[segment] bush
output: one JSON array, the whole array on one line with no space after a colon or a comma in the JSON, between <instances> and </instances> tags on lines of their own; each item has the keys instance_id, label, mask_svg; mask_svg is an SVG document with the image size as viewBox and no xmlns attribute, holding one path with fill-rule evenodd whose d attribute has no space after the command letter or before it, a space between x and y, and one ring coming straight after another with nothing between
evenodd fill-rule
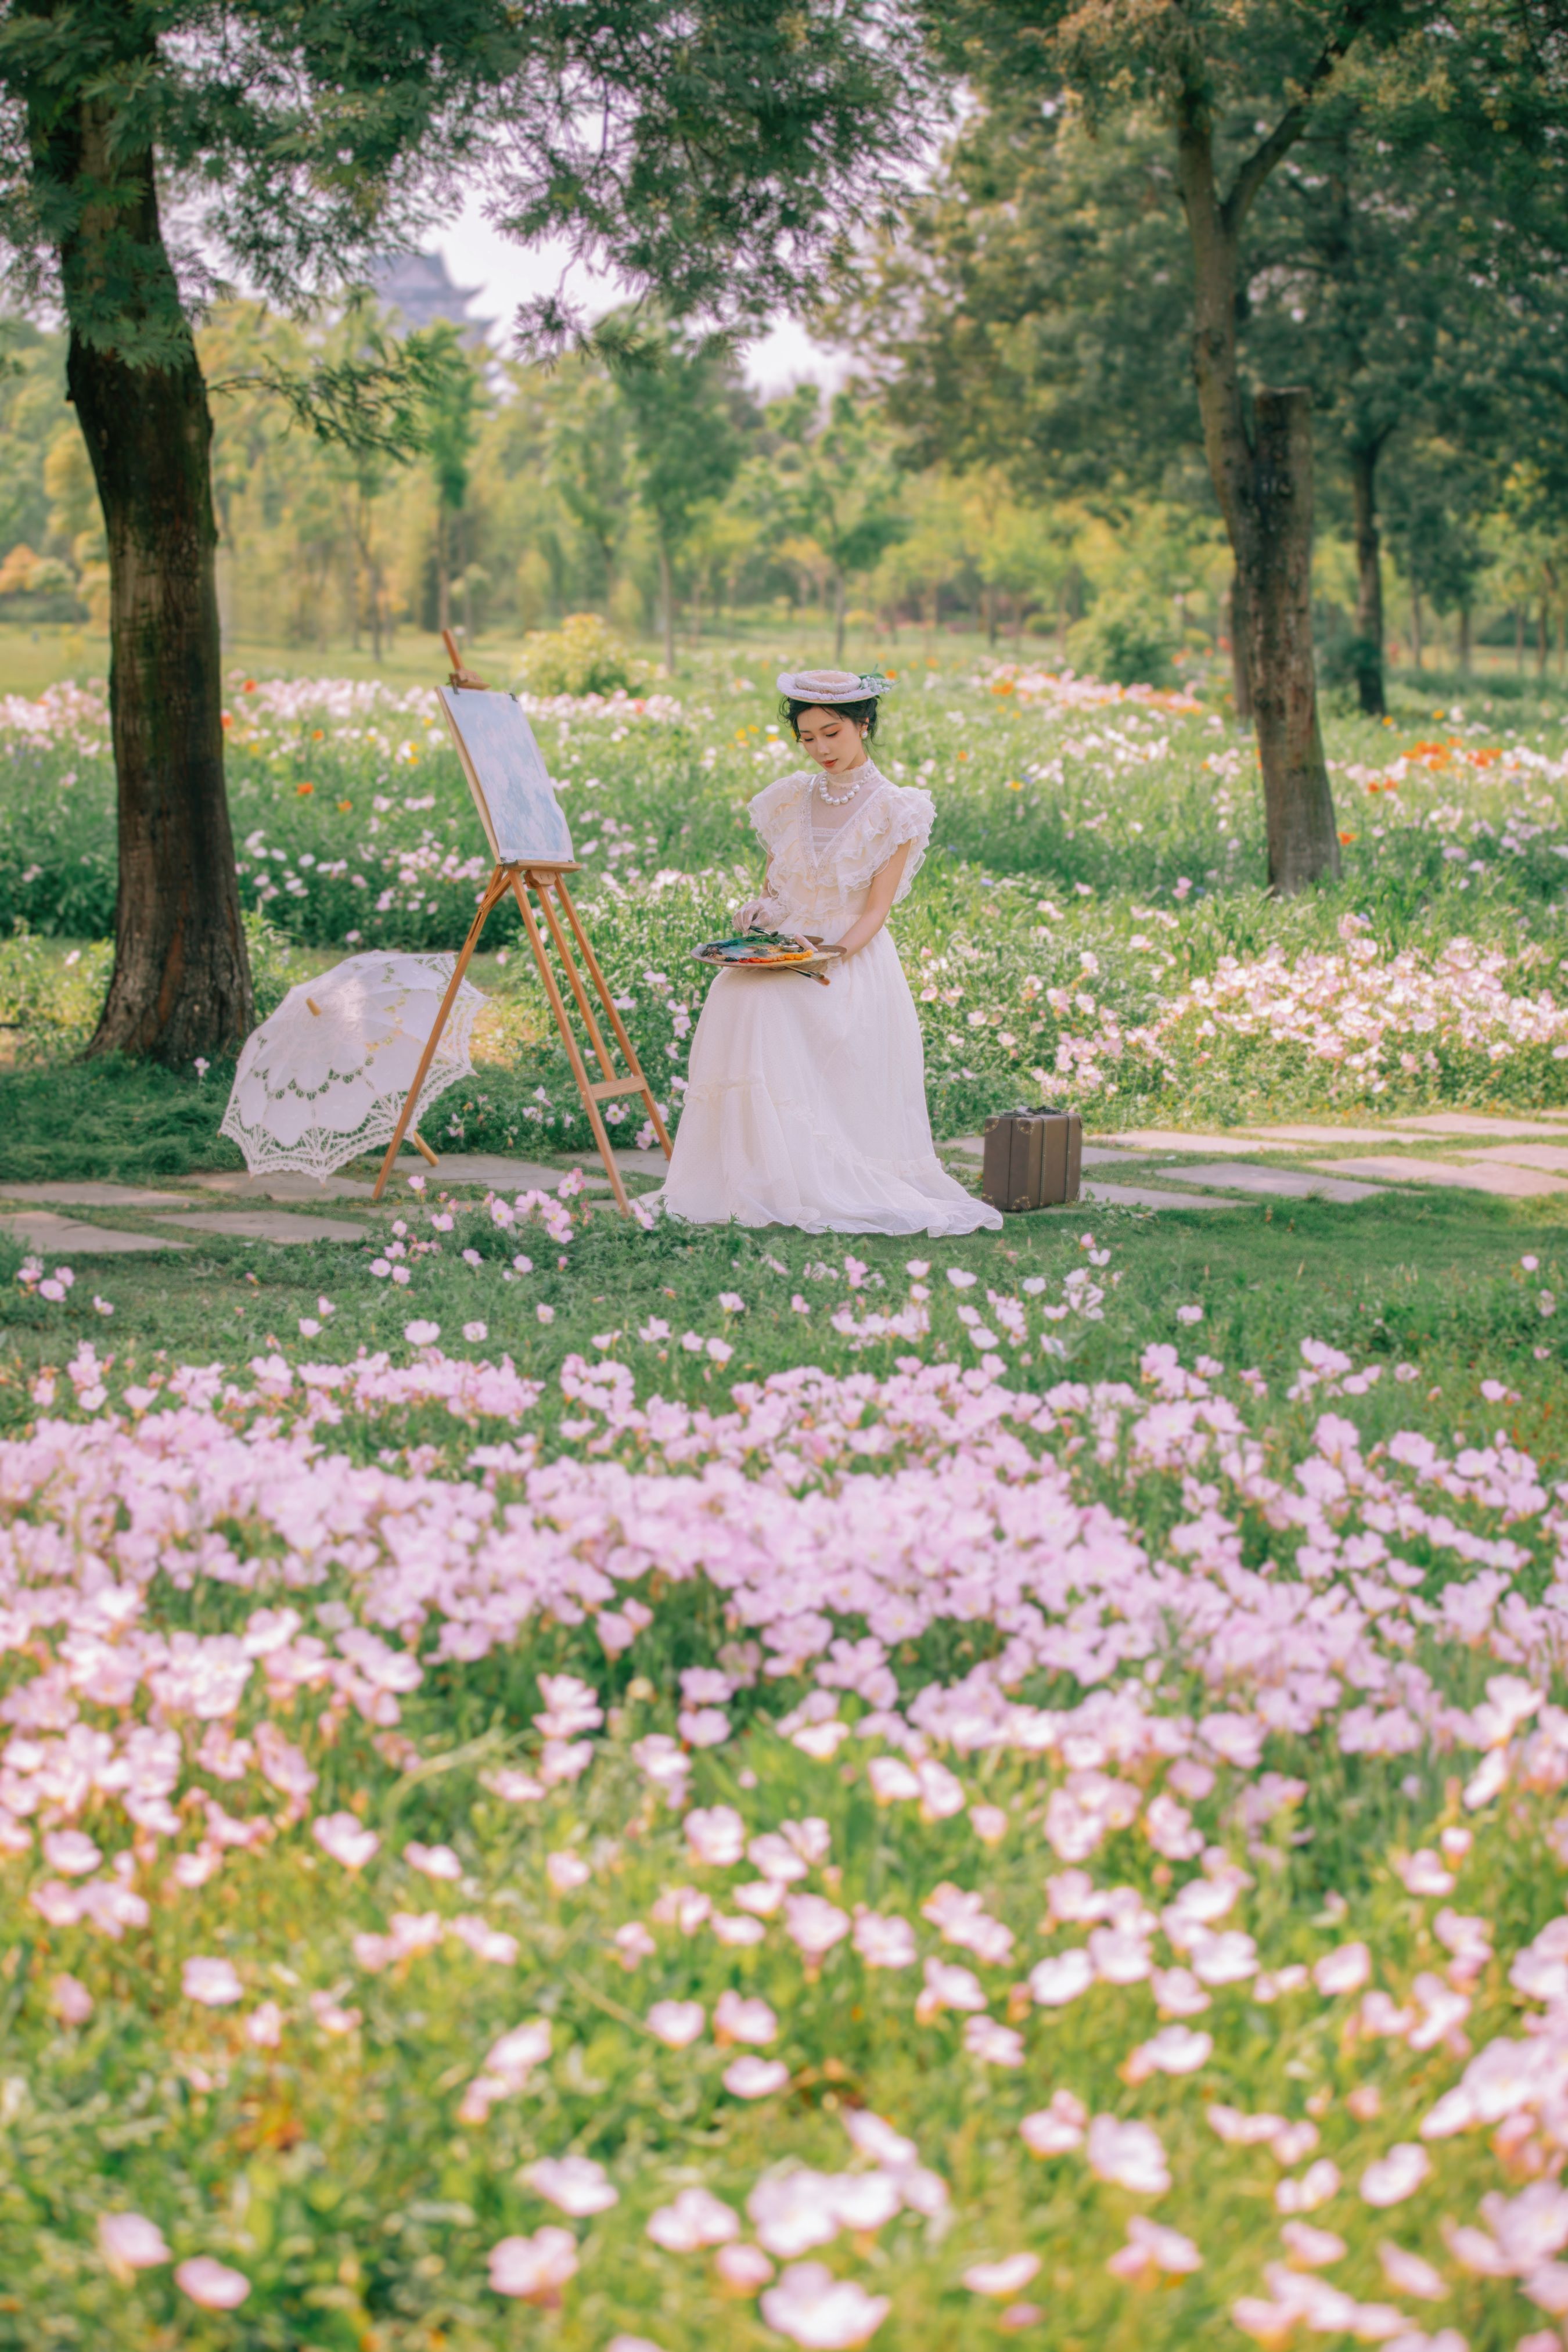
<instances>
[{"instance_id":1,"label":"bush","mask_svg":"<svg viewBox=\"0 0 1568 2352\"><path fill-rule=\"evenodd\" d=\"M530 633L526 637L520 672L522 683L533 694L581 696L637 690L652 682L653 667L634 655L596 614L568 614L559 631Z\"/></svg>"},{"instance_id":2,"label":"bush","mask_svg":"<svg viewBox=\"0 0 1568 2352\"><path fill-rule=\"evenodd\" d=\"M1142 598L1110 597L1102 600L1089 616L1068 632L1068 654L1073 667L1080 673L1120 685L1174 686L1177 678L1173 661L1177 644L1173 631Z\"/></svg>"}]
</instances>

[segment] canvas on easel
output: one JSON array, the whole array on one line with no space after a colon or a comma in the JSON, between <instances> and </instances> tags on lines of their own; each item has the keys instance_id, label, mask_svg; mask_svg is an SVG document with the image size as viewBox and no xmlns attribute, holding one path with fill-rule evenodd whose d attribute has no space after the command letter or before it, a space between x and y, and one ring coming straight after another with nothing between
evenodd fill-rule
<instances>
[{"instance_id":1,"label":"canvas on easel","mask_svg":"<svg viewBox=\"0 0 1568 2352\"><path fill-rule=\"evenodd\" d=\"M666 1159L672 1150L665 1123L567 887L566 874L575 870L569 827L524 712L512 696L487 688L463 670L455 641L443 633L453 668L450 682L437 693L496 864L462 949L374 1190L380 1199L413 1114L428 1066L489 916L508 894L514 896L590 1126L617 1202L624 1213L630 1208L600 1107L612 1097L640 1094ZM552 958L546 951L541 918L603 1076L591 1081ZM615 1046L607 1045L593 1000L596 996ZM614 1056L616 1050L625 1070L617 1074Z\"/></svg>"}]
</instances>

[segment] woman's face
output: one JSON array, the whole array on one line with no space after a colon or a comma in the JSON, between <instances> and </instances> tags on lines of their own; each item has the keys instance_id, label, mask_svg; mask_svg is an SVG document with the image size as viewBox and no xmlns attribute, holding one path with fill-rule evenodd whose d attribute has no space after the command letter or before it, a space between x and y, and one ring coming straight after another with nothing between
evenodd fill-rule
<instances>
[{"instance_id":1,"label":"woman's face","mask_svg":"<svg viewBox=\"0 0 1568 2352\"><path fill-rule=\"evenodd\" d=\"M824 771L839 776L860 765L867 756L863 729L843 712L822 707L811 707L799 715L796 731L800 745Z\"/></svg>"}]
</instances>

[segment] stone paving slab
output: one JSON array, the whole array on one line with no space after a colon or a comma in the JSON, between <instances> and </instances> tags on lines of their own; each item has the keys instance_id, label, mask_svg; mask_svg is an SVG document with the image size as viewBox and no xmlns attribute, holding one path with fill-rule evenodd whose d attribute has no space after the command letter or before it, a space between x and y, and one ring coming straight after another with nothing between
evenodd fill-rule
<instances>
[{"instance_id":1,"label":"stone paving slab","mask_svg":"<svg viewBox=\"0 0 1568 2352\"><path fill-rule=\"evenodd\" d=\"M1256 1126L1246 1131L1268 1147L1284 1147L1300 1144L1321 1146L1367 1143L1379 1144L1401 1139L1387 1127L1375 1128L1303 1124L1300 1125Z\"/></svg>"},{"instance_id":2,"label":"stone paving slab","mask_svg":"<svg viewBox=\"0 0 1568 2352\"><path fill-rule=\"evenodd\" d=\"M1395 1119L1391 1140L1419 1133L1435 1137L1472 1137L1502 1140L1532 1138L1550 1140L1562 1136L1562 1121L1547 1115L1526 1119L1505 1118L1462 1112L1428 1114Z\"/></svg>"},{"instance_id":3,"label":"stone paving slab","mask_svg":"<svg viewBox=\"0 0 1568 2352\"><path fill-rule=\"evenodd\" d=\"M1318 1198L1338 1202L1352 1202L1379 1196L1383 1187L1340 1177L1239 1162L1216 1162L1162 1171L1168 1181L1294 1199Z\"/></svg>"},{"instance_id":4,"label":"stone paving slab","mask_svg":"<svg viewBox=\"0 0 1568 2352\"><path fill-rule=\"evenodd\" d=\"M1496 1146L1485 1150L1466 1150L1460 1157L1468 1163L1503 1163L1534 1168L1559 1174L1568 1174L1568 1145L1542 1143L1527 1141Z\"/></svg>"},{"instance_id":5,"label":"stone paving slab","mask_svg":"<svg viewBox=\"0 0 1568 2352\"><path fill-rule=\"evenodd\" d=\"M182 1192L153 1190L104 1181L73 1181L62 1180L57 1182L0 1184L0 1197L9 1200L32 1201L40 1203L132 1209L182 1206L185 1197Z\"/></svg>"},{"instance_id":6,"label":"stone paving slab","mask_svg":"<svg viewBox=\"0 0 1568 2352\"><path fill-rule=\"evenodd\" d=\"M632 1148L613 1148L611 1156L619 1170L624 1173L650 1175L660 1181L669 1163L657 1144L647 1152ZM597 1150L566 1155L574 1166L603 1175L603 1161Z\"/></svg>"},{"instance_id":7,"label":"stone paving slab","mask_svg":"<svg viewBox=\"0 0 1568 2352\"><path fill-rule=\"evenodd\" d=\"M1106 1145L1130 1147L1147 1152L1165 1153L1195 1152L1209 1155L1255 1151L1266 1147L1247 1134L1200 1134L1172 1130L1150 1129L1126 1131L1096 1139Z\"/></svg>"},{"instance_id":8,"label":"stone paving slab","mask_svg":"<svg viewBox=\"0 0 1568 2352\"><path fill-rule=\"evenodd\" d=\"M363 1242L375 1228L341 1219L315 1218L277 1211L258 1209L249 1211L189 1211L177 1215L163 1214L154 1221L161 1224L172 1224L229 1239L298 1244L325 1241Z\"/></svg>"},{"instance_id":9,"label":"stone paving slab","mask_svg":"<svg viewBox=\"0 0 1568 2352\"><path fill-rule=\"evenodd\" d=\"M497 1154L475 1153L442 1154L438 1167L432 1171L421 1160L416 1166L400 1158L383 1200L406 1190L406 1177L423 1172L430 1188L451 1182L489 1185L499 1191L556 1190L567 1170ZM608 1180L601 1173L587 1180L608 1190Z\"/></svg>"},{"instance_id":10,"label":"stone paving slab","mask_svg":"<svg viewBox=\"0 0 1568 2352\"><path fill-rule=\"evenodd\" d=\"M0 1225L26 1245L52 1256L135 1254L187 1250L193 1244L159 1235L105 1229L41 1210L0 1217Z\"/></svg>"},{"instance_id":11,"label":"stone paving slab","mask_svg":"<svg viewBox=\"0 0 1568 2352\"><path fill-rule=\"evenodd\" d=\"M1342 1177L1367 1177L1385 1182L1426 1184L1473 1191L1505 1198L1531 1198L1568 1192L1568 1181L1538 1171L1492 1161L1479 1167L1436 1160L1408 1159L1393 1154L1316 1164L1326 1172Z\"/></svg>"},{"instance_id":12,"label":"stone paving slab","mask_svg":"<svg viewBox=\"0 0 1568 2352\"><path fill-rule=\"evenodd\" d=\"M1085 1143L1082 1148L1082 1164L1087 1167L1100 1165L1134 1169L1145 1164L1146 1156L1133 1151ZM984 1139L977 1135L949 1139L937 1145L938 1154L954 1154L969 1159L981 1159L984 1153Z\"/></svg>"},{"instance_id":13,"label":"stone paving slab","mask_svg":"<svg viewBox=\"0 0 1568 2352\"><path fill-rule=\"evenodd\" d=\"M243 1171L193 1175L190 1182L205 1191L241 1200L267 1200L307 1203L324 1202L341 1199L371 1199L374 1184L338 1175L320 1180L306 1174L285 1171L254 1177ZM148 1196L163 1201L171 1196Z\"/></svg>"},{"instance_id":14,"label":"stone paving slab","mask_svg":"<svg viewBox=\"0 0 1568 2352\"><path fill-rule=\"evenodd\" d=\"M1083 1182L1079 1202L1062 1205L1068 1208L1080 1208L1086 1204L1137 1206L1159 1210L1225 1210L1237 1208L1244 1204L1235 1201L1194 1196L1142 1187L1123 1185L1096 1179Z\"/></svg>"}]
</instances>

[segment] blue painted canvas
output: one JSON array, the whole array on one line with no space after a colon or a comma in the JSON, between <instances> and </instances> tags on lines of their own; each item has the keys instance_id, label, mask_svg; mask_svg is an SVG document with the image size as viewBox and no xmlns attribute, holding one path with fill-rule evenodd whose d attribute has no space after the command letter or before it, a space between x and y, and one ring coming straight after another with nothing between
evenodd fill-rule
<instances>
[{"instance_id":1,"label":"blue painted canvas","mask_svg":"<svg viewBox=\"0 0 1568 2352\"><path fill-rule=\"evenodd\" d=\"M442 687L437 690L496 862L563 866L573 862L572 838L542 757L522 709L510 695L495 691Z\"/></svg>"}]
</instances>

